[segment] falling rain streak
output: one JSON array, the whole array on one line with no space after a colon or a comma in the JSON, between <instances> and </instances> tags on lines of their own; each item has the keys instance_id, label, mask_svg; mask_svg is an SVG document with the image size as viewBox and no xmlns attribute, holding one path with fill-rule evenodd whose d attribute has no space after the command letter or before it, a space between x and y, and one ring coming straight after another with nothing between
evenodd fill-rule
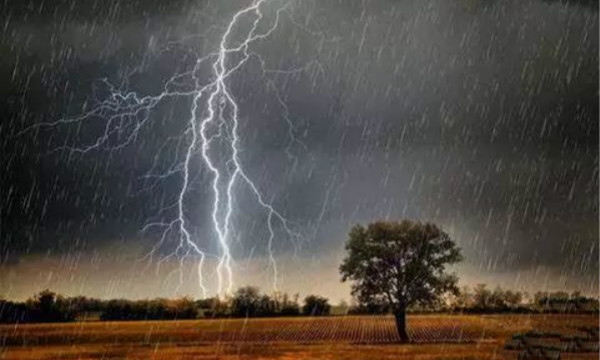
<instances>
[{"instance_id":1,"label":"falling rain streak","mask_svg":"<svg viewBox=\"0 0 600 360\"><path fill-rule=\"evenodd\" d=\"M546 0L468 1L419 0L397 1L288 0L37 1L0 3L0 96L4 113L0 124L0 295L24 299L44 287L68 294L84 293L100 297L213 296L246 284L295 293L318 293L333 299L349 299L349 288L339 282L338 269L349 227L379 219L417 219L434 221L450 233L464 252L465 260L457 269L464 284L485 283L529 291L562 289L598 292L598 2Z\"/></svg>"}]
</instances>

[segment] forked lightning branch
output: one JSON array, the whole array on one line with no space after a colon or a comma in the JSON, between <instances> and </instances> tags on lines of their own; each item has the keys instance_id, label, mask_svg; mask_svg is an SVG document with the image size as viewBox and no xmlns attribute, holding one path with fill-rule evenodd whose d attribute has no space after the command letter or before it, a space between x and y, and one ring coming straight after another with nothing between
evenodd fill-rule
<instances>
[{"instance_id":1,"label":"forked lightning branch","mask_svg":"<svg viewBox=\"0 0 600 360\"><path fill-rule=\"evenodd\" d=\"M223 30L217 49L213 52L197 59L193 68L185 72L176 74L166 82L160 95L144 95L119 89L109 84L112 93L88 111L77 116L36 125L32 128L67 126L80 126L87 120L101 118L103 122L101 134L91 143L60 147L56 150L85 153L95 150L115 151L134 144L140 132L153 118L153 110L167 99L188 97L191 103L186 128L180 135L185 146L184 156L171 166L169 171L156 176L159 180L178 175L181 179L178 195L171 207L176 208L176 216L170 219L148 222L143 228L144 232L155 231L161 234L147 257L152 258L159 256L158 264L171 259L178 259L180 286L183 282L184 260L196 259L198 285L204 298L211 292L221 295L230 294L235 284L234 261L231 251L231 243L235 213L236 190L250 191L256 201L266 213L268 236L266 242L269 267L273 277L273 287L277 288L277 266L273 246L276 236L276 227L283 230L286 236L293 240L299 237L291 228L283 214L273 207L268 199L246 171L240 155L240 108L228 80L252 58L257 58L265 74L270 72L264 68L266 61L250 49L254 43L267 39L279 26L282 15L291 3L277 3L267 0L255 0L251 4L235 13ZM192 232L186 201L191 194L192 168L198 160L211 176L210 184L212 199L211 223L216 239L199 238ZM170 241L176 241L175 250L168 255L158 254L160 247ZM217 258L216 269L210 273L205 270L208 255ZM294 137L294 128L287 114L287 107L283 104L285 111L282 117L290 128L289 135ZM216 276L216 289L208 289L206 276ZM212 241L216 241L220 251L217 255L207 253ZM277 75L297 73L305 68L287 70L273 70ZM201 68L208 65L210 76L202 75ZM181 90L181 82L192 83L189 89ZM276 9L270 9L268 17L264 8L275 5L281 6ZM238 31L243 31L242 41L236 40ZM226 151L222 151L222 143L226 143ZM280 104L282 100L277 93L276 98ZM274 83L267 79L270 88ZM214 151L218 144L220 151Z\"/></svg>"}]
</instances>

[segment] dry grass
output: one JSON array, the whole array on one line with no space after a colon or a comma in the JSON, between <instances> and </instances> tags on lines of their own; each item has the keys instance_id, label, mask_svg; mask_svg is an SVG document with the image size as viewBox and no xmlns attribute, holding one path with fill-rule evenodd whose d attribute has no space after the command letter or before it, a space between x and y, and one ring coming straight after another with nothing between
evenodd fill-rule
<instances>
[{"instance_id":1,"label":"dry grass","mask_svg":"<svg viewBox=\"0 0 600 360\"><path fill-rule=\"evenodd\" d=\"M247 359L479 359L515 359L515 353L502 350L504 342L511 334L533 329L574 333L579 326L598 326L598 317L586 315L505 315L483 316L417 315L408 317L409 331L413 344L398 345L392 317L365 316L313 318L238 319L183 321L129 322L107 322L0 326L0 359ZM581 357L563 357L563 359L596 359L598 355L592 354Z\"/></svg>"}]
</instances>

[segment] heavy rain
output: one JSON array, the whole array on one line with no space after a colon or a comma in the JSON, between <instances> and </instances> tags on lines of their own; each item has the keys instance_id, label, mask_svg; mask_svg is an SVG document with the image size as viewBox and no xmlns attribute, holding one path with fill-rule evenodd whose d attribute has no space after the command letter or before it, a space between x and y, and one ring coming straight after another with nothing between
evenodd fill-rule
<instances>
[{"instance_id":1,"label":"heavy rain","mask_svg":"<svg viewBox=\"0 0 600 360\"><path fill-rule=\"evenodd\" d=\"M352 281L342 281L355 226L373 224L436 224L460 251L460 261L447 261L460 291L504 291L521 296L517 302L527 308L549 294L564 294L570 299L584 298L597 304L599 287L598 146L599 123L598 2L591 0L372 0L136 0L29 0L0 3L0 296L0 301L23 302L46 288L66 298L125 299L231 299L248 285L266 294L297 294L296 301L314 293L327 299L336 310L364 305ZM0 356L10 357L10 339L0 327Z\"/></svg>"}]
</instances>

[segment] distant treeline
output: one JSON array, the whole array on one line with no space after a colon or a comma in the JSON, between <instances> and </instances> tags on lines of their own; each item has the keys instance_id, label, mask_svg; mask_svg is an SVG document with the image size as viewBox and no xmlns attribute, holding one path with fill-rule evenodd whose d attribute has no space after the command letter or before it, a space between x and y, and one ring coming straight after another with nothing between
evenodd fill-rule
<instances>
[{"instance_id":1,"label":"distant treeline","mask_svg":"<svg viewBox=\"0 0 600 360\"><path fill-rule=\"evenodd\" d=\"M567 293L562 291L554 292L537 292L532 295L521 291L505 290L498 286L493 290L488 289L485 284L480 284L472 288L464 287L456 294L448 296L433 304L423 305L417 305L410 308L409 312L415 313L432 312L459 313L599 313L599 302L597 298L582 296L580 292ZM390 312L386 303L350 306L348 313L357 314L384 314Z\"/></svg>"},{"instance_id":2,"label":"distant treeline","mask_svg":"<svg viewBox=\"0 0 600 360\"><path fill-rule=\"evenodd\" d=\"M389 310L386 304L373 304L365 305L341 303L333 307L326 298L314 295L310 295L304 298L301 305L298 295L290 296L284 293L263 294L255 287L242 287L230 297L195 300L188 298L172 299L128 300L123 299L103 300L81 296L67 297L46 290L23 302L15 302L0 299L0 323L55 322L65 322L83 320L163 320L230 317L317 316L355 314L387 314ZM517 312L522 313L598 313L599 306L598 299L583 296L579 293L553 292L537 292L533 296L519 291L503 290L500 286L491 291L484 285L479 285L473 288L463 287L460 292L433 305L412 307L409 312L490 313Z\"/></svg>"},{"instance_id":3,"label":"distant treeline","mask_svg":"<svg viewBox=\"0 0 600 360\"><path fill-rule=\"evenodd\" d=\"M230 297L222 299L214 298L195 300L186 297L178 299L127 300L123 299L103 300L81 296L67 297L45 290L23 302L15 302L0 299L0 323L59 322L67 322L81 320L166 320L220 317L265 317L288 316L324 316L330 314L331 306L326 298L314 295L308 295L300 306L298 295L293 296L278 293L271 295L261 294L257 287L243 287Z\"/></svg>"}]
</instances>

